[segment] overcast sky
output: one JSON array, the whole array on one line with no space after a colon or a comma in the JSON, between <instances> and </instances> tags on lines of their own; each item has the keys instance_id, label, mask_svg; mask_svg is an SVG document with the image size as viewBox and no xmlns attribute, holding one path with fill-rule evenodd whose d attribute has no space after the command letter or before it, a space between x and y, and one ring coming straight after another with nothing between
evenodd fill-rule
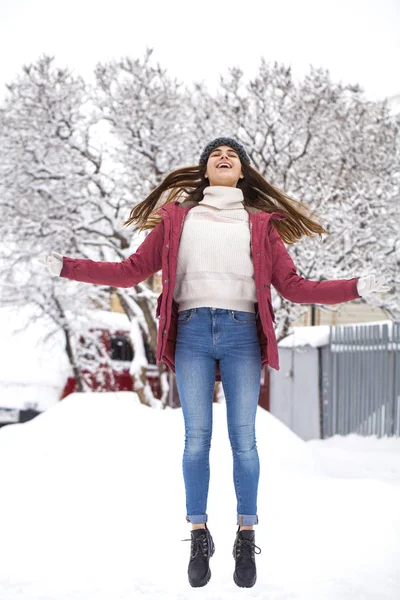
<instances>
[{"instance_id":1,"label":"overcast sky","mask_svg":"<svg viewBox=\"0 0 400 600\"><path fill-rule=\"evenodd\" d=\"M277 61L292 66L295 77L300 77L308 71L310 65L327 67L335 81L361 84L367 97L376 100L400 94L399 66L400 62L400 0L334 0L328 3L321 0L151 0L67 0L0 0L0 98L5 94L4 84L11 81L24 64L34 63L42 53L54 55L58 66L68 66L91 82L93 68L97 62L124 56L143 57L146 46L154 49L152 62L161 64L171 75L184 82L205 80L210 91L217 85L220 74L227 74L229 67L240 66L248 76L255 76L262 55L268 61Z\"/></svg>"}]
</instances>

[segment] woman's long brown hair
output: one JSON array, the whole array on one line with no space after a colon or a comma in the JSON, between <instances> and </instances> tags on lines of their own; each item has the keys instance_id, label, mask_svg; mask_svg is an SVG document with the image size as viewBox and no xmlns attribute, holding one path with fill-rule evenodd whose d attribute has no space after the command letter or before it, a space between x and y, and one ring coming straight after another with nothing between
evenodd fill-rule
<instances>
[{"instance_id":1,"label":"woman's long brown hair","mask_svg":"<svg viewBox=\"0 0 400 600\"><path fill-rule=\"evenodd\" d=\"M244 178L239 180L237 185L243 192L245 206L251 206L268 213L277 211L288 215L286 219L274 220L274 225L282 240L287 244L291 244L301 239L304 234L310 237L330 232L310 217L315 214L304 202L295 200L268 182L259 172L249 165L242 163L242 170ZM154 214L160 207L173 201L188 198L197 202L202 201L204 189L209 185L209 181L205 178L206 164L181 168L170 173L164 179L144 200L133 207L127 220L121 224L127 226L135 222L141 231L153 228L162 221L163 216ZM162 194L169 192L164 202L158 204Z\"/></svg>"}]
</instances>

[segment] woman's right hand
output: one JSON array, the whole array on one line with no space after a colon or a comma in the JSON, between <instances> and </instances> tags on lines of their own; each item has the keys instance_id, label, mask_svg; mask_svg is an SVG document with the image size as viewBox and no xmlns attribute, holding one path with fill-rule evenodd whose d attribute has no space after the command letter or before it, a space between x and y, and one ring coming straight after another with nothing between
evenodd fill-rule
<instances>
[{"instance_id":1,"label":"woman's right hand","mask_svg":"<svg viewBox=\"0 0 400 600\"><path fill-rule=\"evenodd\" d=\"M63 256L55 251L50 254L45 254L41 255L38 259L41 263L45 265L48 270L51 274L59 277L63 266Z\"/></svg>"}]
</instances>

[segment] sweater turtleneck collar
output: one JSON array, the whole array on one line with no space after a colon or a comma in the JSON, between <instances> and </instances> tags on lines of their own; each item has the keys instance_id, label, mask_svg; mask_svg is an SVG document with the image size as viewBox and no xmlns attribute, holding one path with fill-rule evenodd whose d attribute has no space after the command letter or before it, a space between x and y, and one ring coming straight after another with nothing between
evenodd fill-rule
<instances>
[{"instance_id":1,"label":"sweater turtleneck collar","mask_svg":"<svg viewBox=\"0 0 400 600\"><path fill-rule=\"evenodd\" d=\"M244 199L243 192L240 188L227 186L207 186L203 192L203 197L199 204L200 205L205 205L212 206L219 209L244 209L243 203Z\"/></svg>"}]
</instances>

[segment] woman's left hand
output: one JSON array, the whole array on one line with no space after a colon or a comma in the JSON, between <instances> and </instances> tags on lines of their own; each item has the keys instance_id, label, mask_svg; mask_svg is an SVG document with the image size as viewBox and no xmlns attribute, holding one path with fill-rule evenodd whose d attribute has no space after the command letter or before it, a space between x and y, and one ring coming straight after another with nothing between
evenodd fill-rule
<instances>
[{"instance_id":1,"label":"woman's left hand","mask_svg":"<svg viewBox=\"0 0 400 600\"><path fill-rule=\"evenodd\" d=\"M391 288L387 284L386 279L382 276L376 278L375 274L372 274L359 278L357 282L357 291L360 296L365 296L375 292L388 292Z\"/></svg>"}]
</instances>

